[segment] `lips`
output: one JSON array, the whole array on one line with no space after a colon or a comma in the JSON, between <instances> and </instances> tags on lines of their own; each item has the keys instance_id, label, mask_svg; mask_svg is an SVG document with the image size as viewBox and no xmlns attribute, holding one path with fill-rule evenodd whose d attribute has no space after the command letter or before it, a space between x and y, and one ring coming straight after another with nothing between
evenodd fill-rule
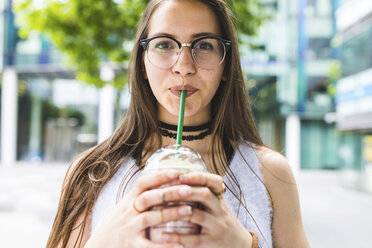
<instances>
[{"instance_id":1,"label":"lips","mask_svg":"<svg viewBox=\"0 0 372 248\"><path fill-rule=\"evenodd\" d=\"M182 90L186 90L186 97L188 97L192 95L199 90L191 86L187 86L187 85L185 86L177 86L169 88L169 89L173 95L180 96Z\"/></svg>"}]
</instances>

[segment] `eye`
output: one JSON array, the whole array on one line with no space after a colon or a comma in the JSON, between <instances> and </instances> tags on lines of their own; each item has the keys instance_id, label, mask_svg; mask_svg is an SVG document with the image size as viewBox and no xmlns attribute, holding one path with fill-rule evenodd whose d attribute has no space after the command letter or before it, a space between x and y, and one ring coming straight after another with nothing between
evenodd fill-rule
<instances>
[{"instance_id":1,"label":"eye","mask_svg":"<svg viewBox=\"0 0 372 248\"><path fill-rule=\"evenodd\" d=\"M168 41L160 41L156 43L154 47L157 49L161 50L172 49L175 47L173 46L172 42Z\"/></svg>"},{"instance_id":2,"label":"eye","mask_svg":"<svg viewBox=\"0 0 372 248\"><path fill-rule=\"evenodd\" d=\"M196 45L196 48L200 50L214 50L214 49L213 45L209 42L205 41L202 41Z\"/></svg>"}]
</instances>

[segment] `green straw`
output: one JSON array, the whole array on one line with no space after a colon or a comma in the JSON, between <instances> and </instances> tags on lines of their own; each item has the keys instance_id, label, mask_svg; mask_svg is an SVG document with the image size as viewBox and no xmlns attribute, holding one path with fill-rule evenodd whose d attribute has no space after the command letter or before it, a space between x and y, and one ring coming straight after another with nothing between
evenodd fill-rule
<instances>
[{"instance_id":1,"label":"green straw","mask_svg":"<svg viewBox=\"0 0 372 248\"><path fill-rule=\"evenodd\" d=\"M181 146L182 140L183 125L184 119L185 100L186 98L186 90L182 90L181 93L180 102L180 106L178 123L177 132L176 143L177 149Z\"/></svg>"}]
</instances>

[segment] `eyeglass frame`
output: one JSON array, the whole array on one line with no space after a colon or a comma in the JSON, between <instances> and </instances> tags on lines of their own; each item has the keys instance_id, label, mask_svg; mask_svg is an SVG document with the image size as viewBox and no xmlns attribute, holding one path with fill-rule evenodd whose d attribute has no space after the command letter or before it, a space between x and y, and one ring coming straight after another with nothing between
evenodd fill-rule
<instances>
[{"instance_id":1,"label":"eyeglass frame","mask_svg":"<svg viewBox=\"0 0 372 248\"><path fill-rule=\"evenodd\" d=\"M220 65L225 59L226 55L228 51L232 45L232 42L228 40L223 39L219 37L213 36L204 36L196 39L191 42L187 43L182 43L176 39L168 35L160 35L152 37L139 40L140 46L145 50L143 51L148 51L148 45L151 40L158 38L168 38L176 42L179 48L179 51L181 51L182 47L188 47L191 49L191 53L193 60L199 67L204 68L198 64L195 59L192 50L193 52L194 45L199 41L205 39L216 39L222 42L222 43L225 47L225 52L223 57L221 61L216 67ZM166 68L170 68L176 64L179 58L180 54L179 52L177 60L170 66ZM213 68L208 68L211 69Z\"/></svg>"}]
</instances>

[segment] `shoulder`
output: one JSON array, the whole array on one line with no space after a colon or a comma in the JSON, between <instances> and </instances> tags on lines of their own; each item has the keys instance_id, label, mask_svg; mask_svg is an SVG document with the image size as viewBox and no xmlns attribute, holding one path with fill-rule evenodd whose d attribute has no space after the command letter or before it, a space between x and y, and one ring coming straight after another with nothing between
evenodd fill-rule
<instances>
[{"instance_id":1,"label":"shoulder","mask_svg":"<svg viewBox=\"0 0 372 248\"><path fill-rule=\"evenodd\" d=\"M66 173L65 180L64 179L64 184L69 181L75 172L78 168L80 164L81 161L91 152L93 148L91 148L87 150L78 155L77 156L70 164Z\"/></svg>"},{"instance_id":2,"label":"shoulder","mask_svg":"<svg viewBox=\"0 0 372 248\"><path fill-rule=\"evenodd\" d=\"M264 182L271 197L274 208L278 207L283 200L290 200L286 197L289 197L288 193L293 193L292 197L296 198L297 188L296 182L291 168L286 158L278 152L277 152L265 146L261 146L256 148L257 157L261 164L261 170L263 177Z\"/></svg>"},{"instance_id":3,"label":"shoulder","mask_svg":"<svg viewBox=\"0 0 372 248\"><path fill-rule=\"evenodd\" d=\"M267 147L257 147L257 154L262 166L261 170L263 175L264 181L272 201L273 213L273 221L272 225L273 231L273 238L275 247L309 247L303 227L297 186L292 170L286 158L279 153Z\"/></svg>"},{"instance_id":4,"label":"shoulder","mask_svg":"<svg viewBox=\"0 0 372 248\"><path fill-rule=\"evenodd\" d=\"M295 184L294 176L291 168L287 160L283 155L278 152L271 149L265 146L260 146L256 148L258 158L261 163L262 167L262 172L266 180L267 178L267 183L270 184L275 183L274 177L275 178L283 183L291 184Z\"/></svg>"}]
</instances>

